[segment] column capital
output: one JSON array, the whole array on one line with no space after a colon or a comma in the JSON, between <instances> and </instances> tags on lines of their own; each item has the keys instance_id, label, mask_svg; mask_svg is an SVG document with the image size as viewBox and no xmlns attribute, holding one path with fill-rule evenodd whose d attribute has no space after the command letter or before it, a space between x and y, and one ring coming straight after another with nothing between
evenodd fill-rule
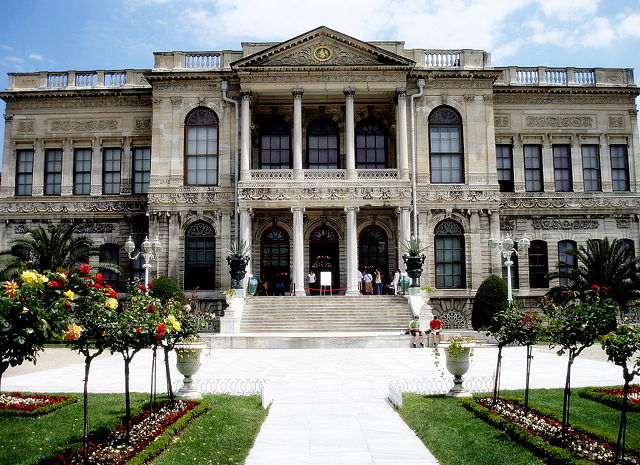
<instances>
[{"instance_id":1,"label":"column capital","mask_svg":"<svg viewBox=\"0 0 640 465\"><path fill-rule=\"evenodd\" d=\"M346 98L349 99L353 99L355 95L356 91L356 89L351 87L346 87L343 92Z\"/></svg>"},{"instance_id":2,"label":"column capital","mask_svg":"<svg viewBox=\"0 0 640 465\"><path fill-rule=\"evenodd\" d=\"M291 212L296 213L296 212L303 213L305 212L305 207L301 206L292 206L291 208Z\"/></svg>"},{"instance_id":3,"label":"column capital","mask_svg":"<svg viewBox=\"0 0 640 465\"><path fill-rule=\"evenodd\" d=\"M407 91L406 88L397 88L395 92L396 97L399 99L405 99Z\"/></svg>"},{"instance_id":4,"label":"column capital","mask_svg":"<svg viewBox=\"0 0 640 465\"><path fill-rule=\"evenodd\" d=\"M358 212L360 208L357 206L347 206L343 208L346 213L353 212L357 213Z\"/></svg>"},{"instance_id":5,"label":"column capital","mask_svg":"<svg viewBox=\"0 0 640 465\"><path fill-rule=\"evenodd\" d=\"M304 93L304 90L301 88L295 88L290 90L295 100L296 99L301 99Z\"/></svg>"},{"instance_id":6,"label":"column capital","mask_svg":"<svg viewBox=\"0 0 640 465\"><path fill-rule=\"evenodd\" d=\"M240 92L240 94L243 100L249 100L251 96L251 90L246 89L242 89Z\"/></svg>"}]
</instances>

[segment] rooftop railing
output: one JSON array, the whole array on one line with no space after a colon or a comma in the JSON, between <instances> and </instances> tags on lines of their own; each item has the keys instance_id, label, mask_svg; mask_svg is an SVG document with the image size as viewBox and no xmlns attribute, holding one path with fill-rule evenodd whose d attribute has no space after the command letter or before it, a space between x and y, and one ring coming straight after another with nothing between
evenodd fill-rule
<instances>
[{"instance_id":1,"label":"rooftop railing","mask_svg":"<svg viewBox=\"0 0 640 465\"><path fill-rule=\"evenodd\" d=\"M496 81L496 85L521 86L531 85L536 86L634 86L632 69L607 68L601 68L583 69L570 67L566 68L531 67L510 67L502 69L502 76Z\"/></svg>"},{"instance_id":2,"label":"rooftop railing","mask_svg":"<svg viewBox=\"0 0 640 465\"><path fill-rule=\"evenodd\" d=\"M10 73L8 91L23 90L52 89L84 89L114 87L150 87L143 74L146 70L123 70L111 71L99 70L97 71L76 71L54 72L20 73Z\"/></svg>"}]
</instances>

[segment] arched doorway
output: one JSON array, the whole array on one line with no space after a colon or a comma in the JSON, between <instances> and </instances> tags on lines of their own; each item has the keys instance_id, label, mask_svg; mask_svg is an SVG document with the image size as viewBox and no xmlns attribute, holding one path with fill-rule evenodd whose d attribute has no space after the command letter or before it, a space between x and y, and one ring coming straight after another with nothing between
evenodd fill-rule
<instances>
[{"instance_id":1,"label":"arched doorway","mask_svg":"<svg viewBox=\"0 0 640 465\"><path fill-rule=\"evenodd\" d=\"M185 289L194 290L192 289L209 290L215 289L215 248L214 229L207 223L199 221L189 226L186 232L184 285Z\"/></svg>"},{"instance_id":2,"label":"arched doorway","mask_svg":"<svg viewBox=\"0 0 640 465\"><path fill-rule=\"evenodd\" d=\"M383 280L388 280L390 271L388 261L388 238L386 233L382 228L372 225L363 229L360 234L359 241L359 265L360 269L369 268L373 269L378 268L381 272L383 276Z\"/></svg>"},{"instance_id":3,"label":"arched doorway","mask_svg":"<svg viewBox=\"0 0 640 465\"><path fill-rule=\"evenodd\" d=\"M325 225L317 228L311 233L309 247L309 258L310 268L313 269L318 278L318 286L320 285L321 273L329 271L331 275L332 289L338 289L340 285L339 250L339 246L338 235L334 229ZM335 295L339 291L333 291Z\"/></svg>"},{"instance_id":4,"label":"arched doorway","mask_svg":"<svg viewBox=\"0 0 640 465\"><path fill-rule=\"evenodd\" d=\"M261 284L267 283L267 291L269 295L277 295L289 291L290 281L290 241L287 232L282 228L277 226L273 226L264 231L261 238L261 276L259 277Z\"/></svg>"}]
</instances>

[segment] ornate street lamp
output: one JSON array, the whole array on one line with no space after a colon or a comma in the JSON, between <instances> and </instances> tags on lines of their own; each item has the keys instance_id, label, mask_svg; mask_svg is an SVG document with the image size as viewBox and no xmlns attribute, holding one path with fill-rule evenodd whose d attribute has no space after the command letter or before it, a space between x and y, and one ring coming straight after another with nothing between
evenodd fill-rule
<instances>
[{"instance_id":1,"label":"ornate street lamp","mask_svg":"<svg viewBox=\"0 0 640 465\"><path fill-rule=\"evenodd\" d=\"M141 252L138 252L135 256L131 256L135 249L135 245L130 235L128 239L123 246L128 255L131 260L137 260L142 255L144 261L143 266L145 273L145 277L144 282L145 288L148 288L149 278L149 269L152 265L149 263L152 261L157 261L160 253L162 249L162 245L157 236L153 242L149 241L147 235L141 245Z\"/></svg>"},{"instance_id":2,"label":"ornate street lamp","mask_svg":"<svg viewBox=\"0 0 640 465\"><path fill-rule=\"evenodd\" d=\"M501 236L500 240L492 236L488 241L489 246L505 259L505 264L507 268L508 300L510 306L513 300L512 291L511 268L513 264L512 257L514 253L518 256L521 254L526 254L530 246L530 240L526 237L526 233L518 242L519 251L514 248L515 243L508 233L505 238Z\"/></svg>"}]
</instances>

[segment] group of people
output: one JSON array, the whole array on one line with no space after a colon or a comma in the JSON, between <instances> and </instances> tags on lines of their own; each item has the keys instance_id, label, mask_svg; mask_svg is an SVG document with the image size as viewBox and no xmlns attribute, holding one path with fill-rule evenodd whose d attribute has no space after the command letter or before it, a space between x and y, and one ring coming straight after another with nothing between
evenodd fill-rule
<instances>
[{"instance_id":1,"label":"group of people","mask_svg":"<svg viewBox=\"0 0 640 465\"><path fill-rule=\"evenodd\" d=\"M396 269L389 285L385 288L385 277L383 272L377 267L366 267L362 270L358 269L357 274L358 287L362 294L367 295L398 294L400 290L399 285L401 275L399 269Z\"/></svg>"},{"instance_id":2,"label":"group of people","mask_svg":"<svg viewBox=\"0 0 640 465\"><path fill-rule=\"evenodd\" d=\"M429 324L429 329L425 330L421 328L420 320L418 315L415 315L409 324L408 330L413 337L413 347L417 349L417 344L419 343L421 347L425 347L424 338L430 334L434 334L434 346L437 346L440 342L440 334L442 327L442 321L436 316L433 317Z\"/></svg>"}]
</instances>

